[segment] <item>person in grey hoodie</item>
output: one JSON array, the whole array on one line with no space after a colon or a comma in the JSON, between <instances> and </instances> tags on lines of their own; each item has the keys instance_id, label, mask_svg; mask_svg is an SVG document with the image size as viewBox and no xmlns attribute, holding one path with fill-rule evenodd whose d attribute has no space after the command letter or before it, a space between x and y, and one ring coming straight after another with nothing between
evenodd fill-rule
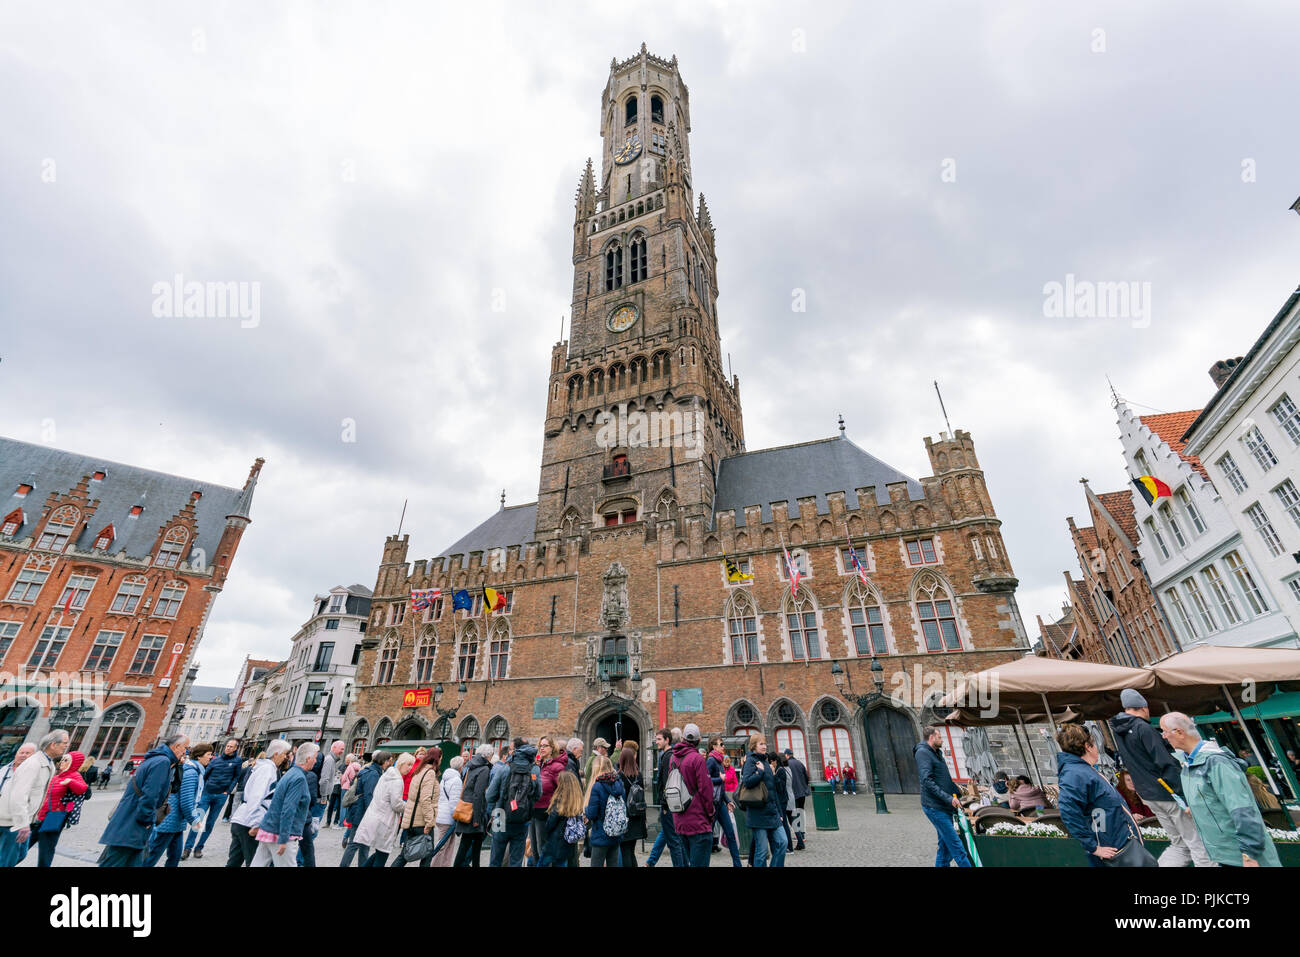
<instances>
[{"instance_id":1,"label":"person in grey hoodie","mask_svg":"<svg viewBox=\"0 0 1300 957\"><path fill-rule=\"evenodd\" d=\"M1154 814L1170 838L1170 845L1157 859L1160 866L1185 867L1190 861L1198 867L1215 867L1206 849L1191 815L1180 807L1175 796L1182 800L1181 766L1149 721L1150 711L1147 701L1136 689L1126 689L1121 692L1121 702L1125 710L1110 720L1117 748L1124 766L1129 772L1138 795Z\"/></svg>"}]
</instances>

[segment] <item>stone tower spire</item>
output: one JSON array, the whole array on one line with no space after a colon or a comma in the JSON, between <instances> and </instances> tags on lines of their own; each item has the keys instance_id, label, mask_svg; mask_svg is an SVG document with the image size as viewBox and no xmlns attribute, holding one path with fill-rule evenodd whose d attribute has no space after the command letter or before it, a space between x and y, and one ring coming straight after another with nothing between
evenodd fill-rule
<instances>
[{"instance_id":1,"label":"stone tower spire","mask_svg":"<svg viewBox=\"0 0 1300 957\"><path fill-rule=\"evenodd\" d=\"M576 196L576 220L585 220L596 212L596 191L594 171L592 159L588 158L585 169L581 177Z\"/></svg>"}]
</instances>

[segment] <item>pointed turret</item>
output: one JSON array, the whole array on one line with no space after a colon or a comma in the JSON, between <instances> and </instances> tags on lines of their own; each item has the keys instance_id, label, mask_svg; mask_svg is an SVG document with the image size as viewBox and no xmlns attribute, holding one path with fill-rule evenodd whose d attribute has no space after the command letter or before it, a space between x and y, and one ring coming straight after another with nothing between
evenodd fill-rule
<instances>
[{"instance_id":1,"label":"pointed turret","mask_svg":"<svg viewBox=\"0 0 1300 957\"><path fill-rule=\"evenodd\" d=\"M251 517L251 504L260 471L264 463L264 458L258 457L250 469L248 477L237 502L234 510L227 518L236 517L248 519Z\"/></svg>"},{"instance_id":2,"label":"pointed turret","mask_svg":"<svg viewBox=\"0 0 1300 957\"><path fill-rule=\"evenodd\" d=\"M714 230L709 211L702 192L699 197L697 215L696 217L698 225L703 229L712 234Z\"/></svg>"},{"instance_id":3,"label":"pointed turret","mask_svg":"<svg viewBox=\"0 0 1300 957\"><path fill-rule=\"evenodd\" d=\"M594 175L594 169L592 159L588 158L576 195L576 221L582 222L595 213L596 209L596 189Z\"/></svg>"}]
</instances>

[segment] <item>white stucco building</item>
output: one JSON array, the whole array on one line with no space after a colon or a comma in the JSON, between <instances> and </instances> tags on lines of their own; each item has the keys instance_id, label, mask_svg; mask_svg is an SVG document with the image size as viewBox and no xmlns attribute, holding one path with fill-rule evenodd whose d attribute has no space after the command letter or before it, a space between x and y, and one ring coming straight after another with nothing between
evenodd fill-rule
<instances>
[{"instance_id":1,"label":"white stucco building","mask_svg":"<svg viewBox=\"0 0 1300 957\"><path fill-rule=\"evenodd\" d=\"M1129 479L1148 474L1168 484L1173 497L1160 497L1151 505L1133 488L1132 495L1139 538L1138 550L1167 623L1182 650L1200 644L1255 646L1294 644L1296 635L1275 588L1270 587L1217 485L1223 479L1209 474L1201 460L1184 448L1182 437L1200 411L1139 416L1121 400L1117 404L1118 422Z\"/></svg>"},{"instance_id":2,"label":"white stucco building","mask_svg":"<svg viewBox=\"0 0 1300 957\"><path fill-rule=\"evenodd\" d=\"M1187 451L1207 463L1228 517L1240 536L1243 550L1258 573L1260 589L1270 595L1271 607L1281 610L1289 622L1289 634L1254 643L1300 646L1295 634L1300 623L1300 350L1300 292L1294 292L1243 358L1218 363L1210 372L1219 389L1183 435Z\"/></svg>"},{"instance_id":3,"label":"white stucco building","mask_svg":"<svg viewBox=\"0 0 1300 957\"><path fill-rule=\"evenodd\" d=\"M225 718L231 695L230 689L196 685L191 685L184 706L184 715L178 723L178 730L188 736L192 744L215 742L223 736Z\"/></svg>"},{"instance_id":4,"label":"white stucco building","mask_svg":"<svg viewBox=\"0 0 1300 957\"><path fill-rule=\"evenodd\" d=\"M342 736L344 715L369 617L371 590L359 584L333 587L326 594L314 596L311 616L294 636L278 693L272 697L266 726L270 738L284 738L295 744L313 740L324 726L323 744Z\"/></svg>"}]
</instances>

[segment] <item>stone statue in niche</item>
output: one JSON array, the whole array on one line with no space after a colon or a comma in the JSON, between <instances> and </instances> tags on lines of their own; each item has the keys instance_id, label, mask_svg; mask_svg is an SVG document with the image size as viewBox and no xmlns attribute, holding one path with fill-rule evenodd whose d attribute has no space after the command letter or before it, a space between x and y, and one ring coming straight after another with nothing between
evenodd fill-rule
<instances>
[{"instance_id":1,"label":"stone statue in niche","mask_svg":"<svg viewBox=\"0 0 1300 957\"><path fill-rule=\"evenodd\" d=\"M603 627L610 632L621 631L628 618L627 573L620 562L614 561L603 576L604 589L600 619Z\"/></svg>"}]
</instances>

